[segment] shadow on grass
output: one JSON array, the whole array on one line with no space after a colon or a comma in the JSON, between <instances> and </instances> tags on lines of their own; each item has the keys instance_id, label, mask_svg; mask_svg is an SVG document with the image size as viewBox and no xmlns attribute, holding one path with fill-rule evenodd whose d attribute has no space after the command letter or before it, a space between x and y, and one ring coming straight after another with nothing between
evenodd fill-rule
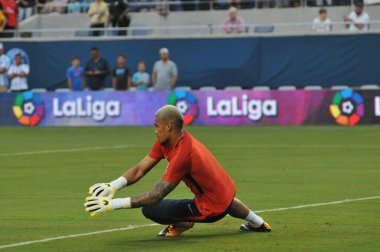
<instances>
[{"instance_id":1,"label":"shadow on grass","mask_svg":"<svg viewBox=\"0 0 380 252\"><path fill-rule=\"evenodd\" d=\"M253 234L244 233L239 231L221 231L218 233L203 233L198 234L194 233L190 234L185 234L178 237L162 237L156 236L153 232L151 238L146 239L146 235L141 239L132 239L115 241L119 246L126 246L135 248L136 250L149 248L153 250L157 249L162 250L166 248L174 249L176 245L183 246L190 245L194 245L198 241L205 241L216 242L225 240L225 238L236 238L240 236L251 235ZM114 240L113 243L115 244Z\"/></svg>"}]
</instances>

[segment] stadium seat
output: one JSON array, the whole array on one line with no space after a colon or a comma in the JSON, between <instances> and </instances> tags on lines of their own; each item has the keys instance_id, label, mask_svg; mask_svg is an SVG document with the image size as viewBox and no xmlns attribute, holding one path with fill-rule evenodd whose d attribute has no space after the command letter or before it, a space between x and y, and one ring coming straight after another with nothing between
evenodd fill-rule
<instances>
[{"instance_id":1,"label":"stadium seat","mask_svg":"<svg viewBox=\"0 0 380 252\"><path fill-rule=\"evenodd\" d=\"M320 86L306 86L305 85L304 90L322 90L322 87Z\"/></svg>"},{"instance_id":2,"label":"stadium seat","mask_svg":"<svg viewBox=\"0 0 380 252\"><path fill-rule=\"evenodd\" d=\"M287 91L296 90L296 87L294 86L281 86L277 88L279 89L277 90Z\"/></svg>"},{"instance_id":3,"label":"stadium seat","mask_svg":"<svg viewBox=\"0 0 380 252\"><path fill-rule=\"evenodd\" d=\"M268 86L256 86L251 89L255 90L270 90L270 87Z\"/></svg>"},{"instance_id":4,"label":"stadium seat","mask_svg":"<svg viewBox=\"0 0 380 252\"><path fill-rule=\"evenodd\" d=\"M67 88L59 88L55 89L55 92L65 93L66 92L71 92L71 90Z\"/></svg>"},{"instance_id":5,"label":"stadium seat","mask_svg":"<svg viewBox=\"0 0 380 252\"><path fill-rule=\"evenodd\" d=\"M334 86L331 86L332 91L333 90L338 90L347 89L350 87L343 85L338 85Z\"/></svg>"},{"instance_id":6,"label":"stadium seat","mask_svg":"<svg viewBox=\"0 0 380 252\"><path fill-rule=\"evenodd\" d=\"M179 86L174 89L176 90L180 90L191 91L191 87L189 86Z\"/></svg>"},{"instance_id":7,"label":"stadium seat","mask_svg":"<svg viewBox=\"0 0 380 252\"><path fill-rule=\"evenodd\" d=\"M379 85L373 84L368 84L366 85L362 85L360 88L360 89L365 90L374 90L379 89Z\"/></svg>"},{"instance_id":8,"label":"stadium seat","mask_svg":"<svg viewBox=\"0 0 380 252\"><path fill-rule=\"evenodd\" d=\"M32 92L41 93L47 92L47 89L43 88L34 88L36 89L31 89Z\"/></svg>"},{"instance_id":9,"label":"stadium seat","mask_svg":"<svg viewBox=\"0 0 380 252\"><path fill-rule=\"evenodd\" d=\"M203 86L202 88L201 86L199 90L204 91L212 91L216 90L216 87L212 86Z\"/></svg>"},{"instance_id":10,"label":"stadium seat","mask_svg":"<svg viewBox=\"0 0 380 252\"><path fill-rule=\"evenodd\" d=\"M242 87L238 86L228 86L224 88L224 90L233 91L243 90L242 89Z\"/></svg>"},{"instance_id":11,"label":"stadium seat","mask_svg":"<svg viewBox=\"0 0 380 252\"><path fill-rule=\"evenodd\" d=\"M111 91L115 91L114 88L105 88L104 91L109 91L107 92Z\"/></svg>"}]
</instances>

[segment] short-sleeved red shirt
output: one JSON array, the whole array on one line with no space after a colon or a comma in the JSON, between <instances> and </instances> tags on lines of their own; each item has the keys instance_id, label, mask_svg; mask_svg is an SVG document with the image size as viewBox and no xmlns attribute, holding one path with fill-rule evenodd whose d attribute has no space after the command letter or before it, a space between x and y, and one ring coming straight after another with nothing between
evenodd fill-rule
<instances>
[{"instance_id":1,"label":"short-sleeved red shirt","mask_svg":"<svg viewBox=\"0 0 380 252\"><path fill-rule=\"evenodd\" d=\"M9 0L11 1L5 0L0 0L1 9L2 9L6 16L7 20L6 26L11 27L16 27L18 22L18 5L16 1L14 0Z\"/></svg>"},{"instance_id":2,"label":"short-sleeved red shirt","mask_svg":"<svg viewBox=\"0 0 380 252\"><path fill-rule=\"evenodd\" d=\"M187 132L185 130L183 134L176 146L161 146L157 139L149 155L154 159L161 159L166 158L169 162L162 180L177 184L182 180L188 186L195 196L195 203L198 209L203 216L213 216L225 212L230 205L235 195L235 186L234 182L207 148Z\"/></svg>"}]
</instances>

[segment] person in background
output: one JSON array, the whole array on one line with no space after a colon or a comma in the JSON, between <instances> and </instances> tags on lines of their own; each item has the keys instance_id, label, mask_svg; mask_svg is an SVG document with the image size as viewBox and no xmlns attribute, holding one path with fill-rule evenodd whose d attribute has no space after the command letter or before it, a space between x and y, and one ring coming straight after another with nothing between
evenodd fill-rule
<instances>
[{"instance_id":1,"label":"person in background","mask_svg":"<svg viewBox=\"0 0 380 252\"><path fill-rule=\"evenodd\" d=\"M346 22L346 26L349 30L350 31L361 31L363 32L368 31L370 18L368 14L369 13L364 12L363 7L363 5L361 4L356 3L354 11L352 11L349 15L344 17L344 21Z\"/></svg>"},{"instance_id":2,"label":"person in background","mask_svg":"<svg viewBox=\"0 0 380 252\"><path fill-rule=\"evenodd\" d=\"M43 7L42 12L42 13L49 14L53 14L61 12L60 11L60 9L57 5L53 0L47 0Z\"/></svg>"},{"instance_id":3,"label":"person in background","mask_svg":"<svg viewBox=\"0 0 380 252\"><path fill-rule=\"evenodd\" d=\"M332 30L332 24L331 20L327 17L327 10L322 8L322 9L319 10L319 17L316 17L313 22L312 30L316 32L328 32Z\"/></svg>"},{"instance_id":4,"label":"person in background","mask_svg":"<svg viewBox=\"0 0 380 252\"><path fill-rule=\"evenodd\" d=\"M146 66L144 62L142 61L138 63L138 72L134 73L132 79L132 86L136 87L136 91L137 90L145 91L149 89L148 88L150 81L150 76L146 71Z\"/></svg>"},{"instance_id":5,"label":"person in background","mask_svg":"<svg viewBox=\"0 0 380 252\"><path fill-rule=\"evenodd\" d=\"M106 3L102 0L96 0L93 4L92 3L88 12L89 16L91 20L91 24L90 28L105 28L106 23L106 19L108 15L108 8ZM99 36L100 34L100 30L95 29L93 32L93 36Z\"/></svg>"},{"instance_id":6,"label":"person in background","mask_svg":"<svg viewBox=\"0 0 380 252\"><path fill-rule=\"evenodd\" d=\"M231 7L228 11L229 17L225 20L223 24L223 28L222 28L224 33L232 34L236 33L235 34L244 32L245 24L244 20L241 17L237 16L237 10L235 7Z\"/></svg>"},{"instance_id":7,"label":"person in background","mask_svg":"<svg viewBox=\"0 0 380 252\"><path fill-rule=\"evenodd\" d=\"M15 55L15 59L13 64L9 67L8 73L8 77L11 82L10 85L10 90L13 91L19 91L17 92L28 90L27 76L28 76L30 70L29 69L29 65L23 63L23 59L21 54L19 53Z\"/></svg>"},{"instance_id":8,"label":"person in background","mask_svg":"<svg viewBox=\"0 0 380 252\"><path fill-rule=\"evenodd\" d=\"M8 87L8 81L7 72L9 68L10 64L10 60L8 56L7 55L3 53L3 45L4 44L0 43L0 92L6 92Z\"/></svg>"},{"instance_id":9,"label":"person in background","mask_svg":"<svg viewBox=\"0 0 380 252\"><path fill-rule=\"evenodd\" d=\"M81 9L81 4L75 0L70 0L67 7L68 11L68 13L73 13L71 14L80 13Z\"/></svg>"},{"instance_id":10,"label":"person in background","mask_svg":"<svg viewBox=\"0 0 380 252\"><path fill-rule=\"evenodd\" d=\"M104 88L106 79L109 73L109 66L107 60L101 57L99 49L97 47L93 47L91 50L91 58L87 63L85 69L85 75L87 78L86 83L90 90L101 90Z\"/></svg>"},{"instance_id":11,"label":"person in background","mask_svg":"<svg viewBox=\"0 0 380 252\"><path fill-rule=\"evenodd\" d=\"M112 73L112 85L115 90L128 90L131 85L131 80L130 71L128 67L126 65L126 57L122 54L120 54L117 58L117 64L115 68L113 68Z\"/></svg>"},{"instance_id":12,"label":"person in background","mask_svg":"<svg viewBox=\"0 0 380 252\"><path fill-rule=\"evenodd\" d=\"M128 15L131 9L128 5L128 4L127 0L111 0L109 6L109 10L110 16L109 14L109 19L113 27L125 28L129 27L131 21L129 16ZM127 30L120 30L117 32L118 36L123 36L127 35Z\"/></svg>"},{"instance_id":13,"label":"person in background","mask_svg":"<svg viewBox=\"0 0 380 252\"><path fill-rule=\"evenodd\" d=\"M153 70L152 79L155 90L169 90L173 89L175 85L177 80L178 72L177 67L175 63L169 59L169 50L166 48L161 48L159 52L160 54L161 60L155 62Z\"/></svg>"},{"instance_id":14,"label":"person in background","mask_svg":"<svg viewBox=\"0 0 380 252\"><path fill-rule=\"evenodd\" d=\"M0 10L0 32L4 30L7 22L7 20L3 12L3 11Z\"/></svg>"},{"instance_id":15,"label":"person in background","mask_svg":"<svg viewBox=\"0 0 380 252\"><path fill-rule=\"evenodd\" d=\"M39 3L35 1L37 0L20 0L19 3L19 9L18 22L20 22L23 20L28 18L32 16L34 7Z\"/></svg>"},{"instance_id":16,"label":"person in background","mask_svg":"<svg viewBox=\"0 0 380 252\"><path fill-rule=\"evenodd\" d=\"M4 31L1 36L4 37L14 37L14 30L16 30L18 26L18 5L16 1L14 0L0 0L0 10L2 10L6 17L7 22L4 28Z\"/></svg>"},{"instance_id":17,"label":"person in background","mask_svg":"<svg viewBox=\"0 0 380 252\"><path fill-rule=\"evenodd\" d=\"M81 5L81 12L84 13L88 13L88 11L90 7L93 2L92 0L82 0Z\"/></svg>"},{"instance_id":18,"label":"person in background","mask_svg":"<svg viewBox=\"0 0 380 252\"><path fill-rule=\"evenodd\" d=\"M79 57L75 56L73 56L71 62L71 67L67 69L67 73L66 75L67 79L68 87L71 91L81 91L85 89L84 69L81 65L80 67L80 61Z\"/></svg>"}]
</instances>

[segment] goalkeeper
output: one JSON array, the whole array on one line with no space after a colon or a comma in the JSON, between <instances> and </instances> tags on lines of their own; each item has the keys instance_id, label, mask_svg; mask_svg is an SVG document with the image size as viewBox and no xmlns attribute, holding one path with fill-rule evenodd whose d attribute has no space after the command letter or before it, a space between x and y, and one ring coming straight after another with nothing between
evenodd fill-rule
<instances>
[{"instance_id":1,"label":"goalkeeper","mask_svg":"<svg viewBox=\"0 0 380 252\"><path fill-rule=\"evenodd\" d=\"M263 219L252 211L243 203L235 197L235 183L205 146L183 129L183 116L175 106L167 105L157 110L155 118L155 133L158 138L149 154L133 167L127 171L119 178L109 183L99 183L90 187L89 192L90 196L86 198L85 209L93 216L109 211L133 208L142 208L142 212L145 217L157 223L168 225L157 235L162 236L178 236L185 231L193 227L195 222L209 223L218 221L228 214L233 217L242 219L249 222L240 226L241 231L264 232L270 232L271 228ZM113 198L116 191L137 182L165 157L169 162L164 175L153 187L150 191L136 196L125 198ZM185 182L195 196L194 199L184 199L176 200L164 199L168 194L174 190L181 180Z\"/></svg>"}]
</instances>

